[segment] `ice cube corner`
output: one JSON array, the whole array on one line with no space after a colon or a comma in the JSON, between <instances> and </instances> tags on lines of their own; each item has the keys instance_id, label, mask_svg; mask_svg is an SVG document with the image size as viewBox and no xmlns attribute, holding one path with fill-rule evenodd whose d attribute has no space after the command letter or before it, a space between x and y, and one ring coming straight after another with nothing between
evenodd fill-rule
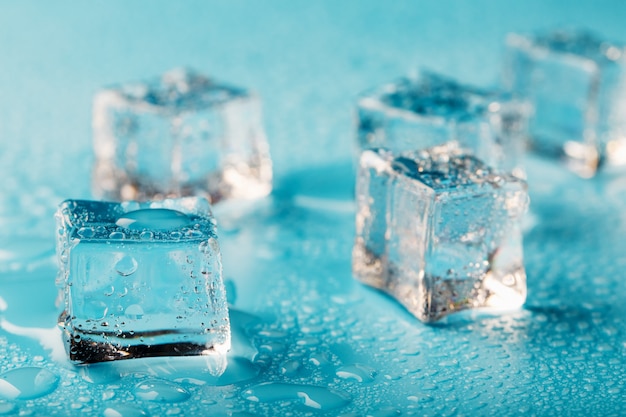
<instances>
[{"instance_id":1,"label":"ice cube corner","mask_svg":"<svg viewBox=\"0 0 626 417\"><path fill-rule=\"evenodd\" d=\"M222 275L221 257L215 227L209 204L205 199L190 197L152 202L127 202L121 203L78 200L68 200L60 204L57 213L57 253L59 261L57 284L62 293L63 307L59 323L70 360L78 364L157 356L176 356L207 355L224 358L230 347L230 329L227 304Z\"/></svg>"},{"instance_id":2,"label":"ice cube corner","mask_svg":"<svg viewBox=\"0 0 626 417\"><path fill-rule=\"evenodd\" d=\"M526 183L517 177L497 171L451 144L395 155L386 149L365 150L361 155L357 186L356 238L353 253L353 273L359 281L389 293L421 321L431 322L461 310L484 307L507 309L520 307L526 299L526 280L522 249L521 219L528 206Z\"/></svg>"}]
</instances>

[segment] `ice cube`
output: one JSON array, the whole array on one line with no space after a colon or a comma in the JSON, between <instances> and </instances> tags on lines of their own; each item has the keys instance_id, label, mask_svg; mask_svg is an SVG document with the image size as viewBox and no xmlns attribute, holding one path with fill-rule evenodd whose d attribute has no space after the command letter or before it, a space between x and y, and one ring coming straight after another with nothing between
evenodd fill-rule
<instances>
[{"instance_id":1,"label":"ice cube","mask_svg":"<svg viewBox=\"0 0 626 417\"><path fill-rule=\"evenodd\" d=\"M203 195L214 203L229 198L254 198L267 195L271 190L272 171L267 142L261 122L260 101L255 95L243 89L221 84L189 70L172 70L160 79L145 83L128 84L105 89L97 94L94 101L93 116L94 149L96 160L93 177L93 192L96 197L109 200L145 200L184 196Z\"/></svg>"},{"instance_id":2,"label":"ice cube","mask_svg":"<svg viewBox=\"0 0 626 417\"><path fill-rule=\"evenodd\" d=\"M395 153L428 148L450 142L455 142L478 157L489 165L523 177L521 158L526 138L529 107L524 101L514 100L507 94L494 90L487 90L460 84L453 80L424 70L417 78L405 78L364 94L357 104L358 140L360 150L376 148L387 148Z\"/></svg>"},{"instance_id":3,"label":"ice cube","mask_svg":"<svg viewBox=\"0 0 626 417\"><path fill-rule=\"evenodd\" d=\"M175 356L204 355L223 356L230 347L230 332L227 303L222 278L221 261L215 226L207 199L189 197L178 199L167 199L156 202L126 202L122 203L70 200L63 202L57 212L57 252L60 266L57 283L63 292L64 308L59 320L70 360L76 363L87 363L154 356Z\"/></svg>"},{"instance_id":4,"label":"ice cube","mask_svg":"<svg viewBox=\"0 0 626 417\"><path fill-rule=\"evenodd\" d=\"M591 33L582 31L555 31L555 32L532 35L511 34L507 38L507 56L504 74L505 85L517 96L528 100L536 108L529 127L532 147L539 152L554 158L562 158L572 170L585 178L594 175L599 165L605 163L618 166L626 164L626 119L623 115L626 110L626 50L624 45L607 42Z\"/></svg>"},{"instance_id":5,"label":"ice cube","mask_svg":"<svg viewBox=\"0 0 626 417\"><path fill-rule=\"evenodd\" d=\"M362 282L385 291L394 297L419 319L426 322L434 321L456 311L477 307L513 308L523 305L526 295L526 279L523 260L520 224L528 204L525 182L515 176L496 171L452 143L440 146L397 155L383 148L364 151L360 160L357 187L356 239L353 254L353 273Z\"/></svg>"}]
</instances>

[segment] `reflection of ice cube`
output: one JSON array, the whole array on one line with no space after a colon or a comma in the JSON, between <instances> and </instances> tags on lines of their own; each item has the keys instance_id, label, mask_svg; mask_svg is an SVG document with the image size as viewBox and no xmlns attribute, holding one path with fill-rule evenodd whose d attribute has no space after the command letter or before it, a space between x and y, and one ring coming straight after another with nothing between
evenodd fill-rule
<instances>
[{"instance_id":1,"label":"reflection of ice cube","mask_svg":"<svg viewBox=\"0 0 626 417\"><path fill-rule=\"evenodd\" d=\"M468 151L473 153L488 164L508 172L523 176L520 160L525 139L529 109L525 103L513 100L507 95L497 91L489 91L463 85L433 73L423 72L415 79L403 79L363 95L358 102L357 114L358 120L358 140L360 149L386 148L395 153L427 148L455 141Z\"/></svg>"},{"instance_id":2,"label":"reflection of ice cube","mask_svg":"<svg viewBox=\"0 0 626 417\"><path fill-rule=\"evenodd\" d=\"M528 203L525 182L511 175L499 173L453 145L447 145L394 156L386 150L368 150L362 154L357 189L357 235L353 255L353 271L358 280L388 292L422 321L432 321L459 310L480 307L512 308L522 305L526 296L526 283L523 261L520 224Z\"/></svg>"},{"instance_id":3,"label":"reflection of ice cube","mask_svg":"<svg viewBox=\"0 0 626 417\"><path fill-rule=\"evenodd\" d=\"M57 249L60 265L58 282L64 293L64 309L60 321L70 359L78 364L150 356L178 356L212 354L222 355L230 348L230 332L226 299L221 272L221 260L213 218L207 200L189 197L150 203L109 203L78 200L69 200L61 204L57 213L58 230Z\"/></svg>"},{"instance_id":4,"label":"reflection of ice cube","mask_svg":"<svg viewBox=\"0 0 626 417\"><path fill-rule=\"evenodd\" d=\"M187 70L176 70L165 74L161 79L148 83L132 84L106 89L96 95L94 103L94 147L96 158L93 182L94 194L105 199L124 200L144 200L171 196L206 195L214 202L226 198L252 198L266 195L270 192L272 175L267 143L261 123L260 103L257 97L245 90L216 83L209 79Z\"/></svg>"},{"instance_id":5,"label":"reflection of ice cube","mask_svg":"<svg viewBox=\"0 0 626 417\"><path fill-rule=\"evenodd\" d=\"M626 106L626 50L624 45L611 44L587 32L559 31L551 33L528 36L513 34L507 38L508 52L505 71L505 84L515 94L528 100L536 108L530 124L531 144L537 151L558 158L564 158L572 170L585 177L594 175L598 165L604 162L615 165L626 165L626 120L623 116Z\"/></svg>"}]
</instances>

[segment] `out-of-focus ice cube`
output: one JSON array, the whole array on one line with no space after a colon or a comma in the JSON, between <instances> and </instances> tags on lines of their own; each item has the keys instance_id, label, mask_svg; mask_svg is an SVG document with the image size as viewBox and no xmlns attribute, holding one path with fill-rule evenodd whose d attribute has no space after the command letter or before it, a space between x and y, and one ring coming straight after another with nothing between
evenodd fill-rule
<instances>
[{"instance_id":1,"label":"out-of-focus ice cube","mask_svg":"<svg viewBox=\"0 0 626 417\"><path fill-rule=\"evenodd\" d=\"M528 100L536 108L529 127L532 147L539 152L555 158L563 158L571 169L583 177L593 176L601 164L622 165L626 164L626 47L607 42L590 33L581 31L558 31L550 33L531 36L512 34L507 37L507 56L504 74L505 85L517 96Z\"/></svg>"},{"instance_id":2,"label":"out-of-focus ice cube","mask_svg":"<svg viewBox=\"0 0 626 417\"><path fill-rule=\"evenodd\" d=\"M423 149L451 142L455 142L468 151L472 153L489 165L523 177L521 158L526 138L529 107L524 101L514 100L507 94L501 92L485 90L460 84L453 80L428 72L423 72L416 78L405 78L365 94L359 99L357 107L358 143L360 150L385 147L395 153Z\"/></svg>"},{"instance_id":3,"label":"out-of-focus ice cube","mask_svg":"<svg viewBox=\"0 0 626 417\"><path fill-rule=\"evenodd\" d=\"M221 258L215 227L208 202L201 198L189 197L142 203L133 202L115 203L78 200L67 200L60 205L57 214L57 250L60 267L57 283L63 292L64 310L59 319L70 360L77 364L154 356L210 355L225 360L225 353L230 347L230 330L226 297L222 279Z\"/></svg>"},{"instance_id":4,"label":"out-of-focus ice cube","mask_svg":"<svg viewBox=\"0 0 626 417\"><path fill-rule=\"evenodd\" d=\"M521 220L527 208L528 198L524 181L512 175L496 171L452 144L395 155L387 150L377 149L364 151L361 158L357 187L357 235L353 253L353 271L357 279L392 295L419 319L426 322L433 321L460 310L479 307L514 308L522 305L526 296L526 281L522 250Z\"/></svg>"},{"instance_id":5,"label":"out-of-focus ice cube","mask_svg":"<svg viewBox=\"0 0 626 417\"><path fill-rule=\"evenodd\" d=\"M144 200L195 195L207 196L213 203L223 199L236 198L254 198L267 195L271 191L272 171L268 147L261 121L260 100L247 90L221 84L191 71L182 69L169 72L153 82L129 84L105 89L97 94L94 101L93 118L94 147L96 160L93 177L93 190L96 197L112 200Z\"/></svg>"}]
</instances>

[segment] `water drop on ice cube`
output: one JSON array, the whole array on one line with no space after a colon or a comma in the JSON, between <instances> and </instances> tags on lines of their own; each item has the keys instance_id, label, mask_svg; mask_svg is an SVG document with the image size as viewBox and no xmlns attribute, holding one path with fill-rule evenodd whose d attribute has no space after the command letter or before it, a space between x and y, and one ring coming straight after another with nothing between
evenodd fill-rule
<instances>
[{"instance_id":1,"label":"water drop on ice cube","mask_svg":"<svg viewBox=\"0 0 626 417\"><path fill-rule=\"evenodd\" d=\"M143 230L147 229L156 230L169 230L182 228L190 224L190 220L188 216L178 211L169 209L145 209L133 211L125 214L121 217L117 219L116 224L121 227L131 230Z\"/></svg>"},{"instance_id":2,"label":"water drop on ice cube","mask_svg":"<svg viewBox=\"0 0 626 417\"><path fill-rule=\"evenodd\" d=\"M134 257L130 256L125 256L118 261L115 268L119 275L124 276L128 276L133 274L137 269L138 264Z\"/></svg>"}]
</instances>

